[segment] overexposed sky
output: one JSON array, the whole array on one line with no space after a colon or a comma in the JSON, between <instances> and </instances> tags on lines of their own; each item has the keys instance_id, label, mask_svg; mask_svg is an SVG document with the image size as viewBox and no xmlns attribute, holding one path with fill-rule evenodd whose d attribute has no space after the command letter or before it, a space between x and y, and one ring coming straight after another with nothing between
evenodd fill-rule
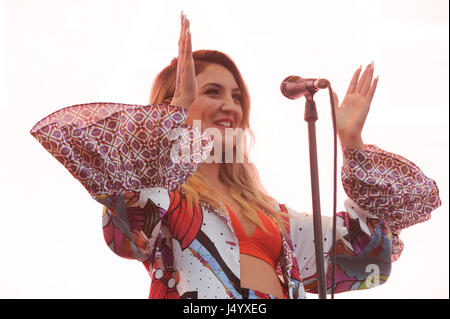
<instances>
[{"instance_id":1,"label":"overexposed sky","mask_svg":"<svg viewBox=\"0 0 450 319\"><path fill-rule=\"evenodd\" d=\"M213 49L225 52L236 62L249 88L252 101L251 123L257 138L252 157L258 168L265 187L278 200L299 211L312 212L311 203L307 128L304 118L304 99L293 101L283 97L279 89L281 81L288 75L327 78L342 101L352 75L359 66L375 61L375 73L380 79L363 132L363 141L408 158L438 183L443 205L432 213L431 220L404 230L401 237L405 244L403 255L394 265L388 283L374 289L336 295L336 298L449 298L448 229L449 176L448 5L448 0L326 0L228 1L60 0L0 0L0 125L1 151L0 190L2 206L0 213L0 298L148 298L150 279L141 263L123 259L113 254L104 242L101 221L102 206L93 200L85 190L28 132L35 123L52 112L70 105L92 102L113 102L147 105L153 77L177 55L180 10L184 10L191 22L193 49ZM333 137L328 93L324 90L315 95L318 110L317 135L322 214L332 216ZM338 210L342 210L345 197L338 172ZM342 155L338 146L338 168L342 163Z\"/></svg>"}]
</instances>

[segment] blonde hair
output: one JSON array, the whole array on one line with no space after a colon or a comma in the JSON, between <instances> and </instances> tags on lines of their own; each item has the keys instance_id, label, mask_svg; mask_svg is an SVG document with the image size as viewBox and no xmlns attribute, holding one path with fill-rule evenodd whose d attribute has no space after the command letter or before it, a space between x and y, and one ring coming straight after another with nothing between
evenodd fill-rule
<instances>
[{"instance_id":1,"label":"blonde hair","mask_svg":"<svg viewBox=\"0 0 450 319\"><path fill-rule=\"evenodd\" d=\"M257 212L261 211L272 217L282 233L286 236L286 215L276 209L277 201L265 191L260 181L256 166L249 161L249 146L244 138L244 163L219 163L219 178L224 185L229 188L231 196L243 209L242 213L246 218L266 231ZM249 122L250 104L250 96L246 85L237 67L230 57L221 52L213 50L199 50L193 52L193 56L196 75L200 74L211 62L225 67L232 73L241 91L241 104L243 112L243 116L240 127L250 133L252 145L255 139L251 131ZM206 185L200 172L196 171L181 187L181 191L185 194L187 202L190 208L198 205L202 201L215 208L226 209L218 199L218 194ZM171 63L158 74L153 83L150 98L150 104L169 103L174 95L177 65L177 61L175 57ZM233 152L236 154L236 145Z\"/></svg>"}]
</instances>

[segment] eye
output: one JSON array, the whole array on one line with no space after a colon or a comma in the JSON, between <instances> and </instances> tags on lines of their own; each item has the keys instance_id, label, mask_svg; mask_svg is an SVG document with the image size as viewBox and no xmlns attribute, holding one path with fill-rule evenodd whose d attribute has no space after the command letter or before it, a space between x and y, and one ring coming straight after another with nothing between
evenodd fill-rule
<instances>
[{"instance_id":1,"label":"eye","mask_svg":"<svg viewBox=\"0 0 450 319\"><path fill-rule=\"evenodd\" d=\"M215 92L214 94L218 93L218 90L214 89L211 89L206 92L208 94Z\"/></svg>"},{"instance_id":2,"label":"eye","mask_svg":"<svg viewBox=\"0 0 450 319\"><path fill-rule=\"evenodd\" d=\"M219 90L215 89L210 89L206 91L206 94L212 94L216 95L219 94ZM234 94L233 97L234 98L240 103L241 99L241 95L239 94Z\"/></svg>"}]
</instances>

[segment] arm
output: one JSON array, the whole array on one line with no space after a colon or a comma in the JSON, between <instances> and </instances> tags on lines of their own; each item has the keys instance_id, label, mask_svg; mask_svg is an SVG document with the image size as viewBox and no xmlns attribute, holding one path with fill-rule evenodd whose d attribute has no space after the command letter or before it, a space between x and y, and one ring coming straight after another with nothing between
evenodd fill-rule
<instances>
[{"instance_id":1,"label":"arm","mask_svg":"<svg viewBox=\"0 0 450 319\"><path fill-rule=\"evenodd\" d=\"M112 103L94 103L77 105L57 111L36 124L31 131L32 135L80 181L93 198L104 205L103 218L103 230L105 239L109 247L120 256L149 262L152 258L155 241L159 238L160 221L169 207L173 193L196 169L212 148L212 140L186 123L188 109L197 95L197 83L192 53L191 36L189 30L189 20L181 13L181 26L175 90L175 97L170 104L155 104L146 106Z\"/></svg>"},{"instance_id":2,"label":"arm","mask_svg":"<svg viewBox=\"0 0 450 319\"><path fill-rule=\"evenodd\" d=\"M183 158L177 158L172 150L191 145L192 140L200 137L198 130L184 123L187 116L187 110L177 106L158 104L145 106L113 103L90 103L68 107L53 113L36 124L30 132L43 146L53 156L83 185L92 197L106 207L103 216L104 235L109 246L114 252L123 257L146 260L151 253L158 227L158 221L168 207L170 193L181 185L195 170L199 164L193 158L195 154L182 152ZM210 140L202 136L206 151L211 146Z\"/></svg>"},{"instance_id":3,"label":"arm","mask_svg":"<svg viewBox=\"0 0 450 319\"><path fill-rule=\"evenodd\" d=\"M399 238L400 230L429 219L433 210L441 205L438 188L433 180L425 176L417 166L400 156L385 151L373 145L366 145L363 150L353 150L344 148L344 162L342 170L342 180L344 189L349 197L344 203L345 211L337 213L337 227L335 293L370 288L383 283L387 280L391 269L391 263L399 258L404 245ZM312 216L305 213L297 213L289 207L291 236L300 273L307 291L317 293L317 280ZM326 278L328 291L331 291L332 217L322 217Z\"/></svg>"},{"instance_id":4,"label":"arm","mask_svg":"<svg viewBox=\"0 0 450 319\"><path fill-rule=\"evenodd\" d=\"M366 145L365 150L352 150L344 148L344 165L342 171L342 179L345 192L362 210L368 211L385 222L392 234L392 260L395 261L400 256L403 246L398 236L403 229L431 218L431 212L441 205L438 188L434 180L427 177L415 164L400 156L383 150L373 145Z\"/></svg>"}]
</instances>

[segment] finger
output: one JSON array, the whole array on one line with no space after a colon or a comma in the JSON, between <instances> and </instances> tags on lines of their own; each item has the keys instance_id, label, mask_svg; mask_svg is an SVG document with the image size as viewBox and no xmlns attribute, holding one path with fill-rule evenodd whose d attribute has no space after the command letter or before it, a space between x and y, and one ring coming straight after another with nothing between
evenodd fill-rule
<instances>
[{"instance_id":1,"label":"finger","mask_svg":"<svg viewBox=\"0 0 450 319\"><path fill-rule=\"evenodd\" d=\"M184 52L184 61L187 61L190 57L191 51L192 45L191 47L190 30L190 22L186 17L186 25L185 32L184 37L185 35Z\"/></svg>"},{"instance_id":2,"label":"finger","mask_svg":"<svg viewBox=\"0 0 450 319\"><path fill-rule=\"evenodd\" d=\"M348 88L347 93L347 94L351 94L354 93L357 85L359 76L362 68L362 66L360 66L355 72Z\"/></svg>"},{"instance_id":3,"label":"finger","mask_svg":"<svg viewBox=\"0 0 450 319\"><path fill-rule=\"evenodd\" d=\"M189 51L188 45L189 37L188 35L189 31L189 21L185 15L184 17L184 21L183 38L182 49L182 53L180 57L180 83L182 86L186 78L185 72L186 74L186 66L188 62L188 59L190 55L188 51Z\"/></svg>"},{"instance_id":4,"label":"finger","mask_svg":"<svg viewBox=\"0 0 450 319\"><path fill-rule=\"evenodd\" d=\"M361 94L365 97L367 97L367 94L369 90L371 87L373 77L374 69L374 63L372 62L369 68L369 70L366 78L364 82L361 90Z\"/></svg>"},{"instance_id":5,"label":"finger","mask_svg":"<svg viewBox=\"0 0 450 319\"><path fill-rule=\"evenodd\" d=\"M377 76L374 80L372 85L368 93L367 100L369 106L370 106L376 89L379 78L379 76Z\"/></svg>"},{"instance_id":6,"label":"finger","mask_svg":"<svg viewBox=\"0 0 450 319\"><path fill-rule=\"evenodd\" d=\"M182 62L183 58L184 44L185 22L186 18L182 10L181 15L181 27L179 40L178 45L178 59L177 64L176 81L176 85L175 89L176 91L180 89L180 85L182 77Z\"/></svg>"},{"instance_id":7,"label":"finger","mask_svg":"<svg viewBox=\"0 0 450 319\"><path fill-rule=\"evenodd\" d=\"M365 82L370 65L368 65L364 71L357 85L354 93L361 93L361 91L362 87Z\"/></svg>"},{"instance_id":8,"label":"finger","mask_svg":"<svg viewBox=\"0 0 450 319\"><path fill-rule=\"evenodd\" d=\"M186 49L186 57L187 59L191 59L192 57L192 42L190 30L190 27L188 27L187 30L187 37L186 42L187 40Z\"/></svg>"},{"instance_id":9,"label":"finger","mask_svg":"<svg viewBox=\"0 0 450 319\"><path fill-rule=\"evenodd\" d=\"M182 11L181 14L180 18L181 20L180 29L179 41L178 43L180 49L180 43L181 45L183 37L184 21L184 16Z\"/></svg>"},{"instance_id":10,"label":"finger","mask_svg":"<svg viewBox=\"0 0 450 319\"><path fill-rule=\"evenodd\" d=\"M184 52L185 45L185 41L186 35L185 36L186 30L186 21L187 19L185 15L183 15L182 20L182 25L180 33L180 43L179 47L180 51L180 56L182 56Z\"/></svg>"}]
</instances>

